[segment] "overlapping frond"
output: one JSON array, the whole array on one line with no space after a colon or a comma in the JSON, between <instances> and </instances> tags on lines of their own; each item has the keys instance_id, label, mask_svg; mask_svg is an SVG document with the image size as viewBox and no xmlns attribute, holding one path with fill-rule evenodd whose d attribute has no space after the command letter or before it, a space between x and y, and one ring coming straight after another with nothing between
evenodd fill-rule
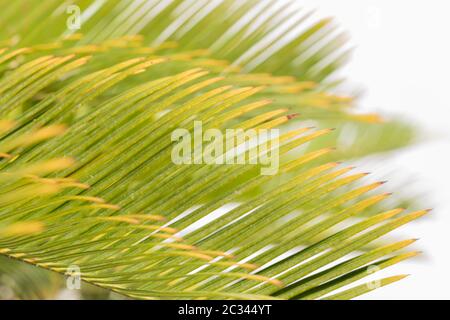
<instances>
[{"instance_id":1,"label":"overlapping frond","mask_svg":"<svg viewBox=\"0 0 450 320\"><path fill-rule=\"evenodd\" d=\"M39 6L35 6L29 1L25 0L7 4L2 21L3 32L12 37L11 41L26 46L45 43L64 34L71 35L73 30L66 30L67 14L75 12L67 9L71 3L77 5L81 11L83 28L85 36L80 42L86 45L97 43L127 35L144 35L146 43L154 47L163 43L175 41L181 50L209 49L218 59L224 59L244 67L247 71L252 70L295 76L299 78L320 82L334 72L345 59L345 50L341 50L345 39L330 18L315 23L310 17L312 12L302 9L297 1L265 1L257 0L235 1L184 0L168 1L122 1L118 0L100 1L90 1L82 0L63 3L59 1L49 0ZM17 17L26 10L28 19L18 23ZM28 27L33 25L33 31Z\"/></svg>"},{"instance_id":2,"label":"overlapping frond","mask_svg":"<svg viewBox=\"0 0 450 320\"><path fill-rule=\"evenodd\" d=\"M351 108L354 103L351 97L331 94L329 89L338 82L333 75L344 62L347 54L346 37L331 19L317 20L310 10L301 7L301 3L292 0L280 1L248 0L243 1L175 0L162 1L158 0L108 1L77 0L65 2L49 0L38 6L27 0L5 1L1 4L5 9L2 15L1 43L5 46L18 48L29 47L50 52L96 54L103 53L101 61L106 64L116 62L119 54L108 54L112 47L136 47L134 53L149 54L162 49L159 53L167 57L188 61L190 66L208 67L221 74L239 71L236 77L232 73L227 79L234 85L244 84L269 86L259 94L273 100L271 107L288 107L313 123L325 127L336 127L336 131L328 136L326 142L317 141L311 144L312 150L325 145L339 145L339 151L334 159L351 159L398 148L411 143L414 138L413 130L406 124L388 121L380 124L380 116L360 114ZM70 5L76 5L81 15L80 30L67 28L75 12ZM130 50L124 50L119 57L131 54ZM19 19L25 11L28 15L26 20ZM140 48L139 42L151 47ZM353 137L344 139L344 135Z\"/></svg>"}]
</instances>

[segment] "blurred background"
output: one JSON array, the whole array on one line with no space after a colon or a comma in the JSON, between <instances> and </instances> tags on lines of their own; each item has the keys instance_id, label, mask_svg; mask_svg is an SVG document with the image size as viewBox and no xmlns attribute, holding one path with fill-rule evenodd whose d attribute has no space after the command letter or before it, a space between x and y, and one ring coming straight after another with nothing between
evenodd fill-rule
<instances>
[{"instance_id":1,"label":"blurred background","mask_svg":"<svg viewBox=\"0 0 450 320\"><path fill-rule=\"evenodd\" d=\"M316 17L334 17L338 24L349 33L349 45L354 48L352 56L342 73L350 82L346 85L363 90L359 106L362 110L379 112L384 115L394 115L415 125L421 133L421 141L417 144L382 157L359 160L358 166L366 168L375 175L389 176L390 182L388 188L407 182L403 187L409 192L419 194L422 202L433 208L432 214L418 222L403 227L398 233L406 237L413 235L419 237L416 247L425 252L421 258L410 260L386 270L385 274L400 273L412 273L402 283L391 285L364 295L363 299L450 299L448 270L450 270L450 183L450 128L449 93L450 55L450 44L448 40L450 28L450 1L403 0L340 0L306 0L301 2L306 8L316 8Z\"/></svg>"}]
</instances>

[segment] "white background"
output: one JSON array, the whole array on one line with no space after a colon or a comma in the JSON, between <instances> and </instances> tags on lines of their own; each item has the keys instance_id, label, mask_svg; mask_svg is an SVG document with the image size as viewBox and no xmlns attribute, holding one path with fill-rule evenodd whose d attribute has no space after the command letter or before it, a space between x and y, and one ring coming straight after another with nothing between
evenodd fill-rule
<instances>
[{"instance_id":1,"label":"white background","mask_svg":"<svg viewBox=\"0 0 450 320\"><path fill-rule=\"evenodd\" d=\"M300 2L307 8L317 8L316 16L332 16L350 35L352 44L355 48L353 57L343 73L352 83L365 88L366 92L360 107L365 110L399 115L422 130L427 140L415 146L396 152L390 161L371 165L375 171L388 167L398 169L399 173L415 181L421 190L428 192L424 202L434 208L429 217L413 224L403 227L399 232L406 238L411 236L421 238L414 246L425 253L422 258L412 260L382 271L386 275L410 273L411 276L399 282L365 295L364 299L450 299L450 194L450 61L450 1L444 0L340 0L306 0Z\"/></svg>"}]
</instances>

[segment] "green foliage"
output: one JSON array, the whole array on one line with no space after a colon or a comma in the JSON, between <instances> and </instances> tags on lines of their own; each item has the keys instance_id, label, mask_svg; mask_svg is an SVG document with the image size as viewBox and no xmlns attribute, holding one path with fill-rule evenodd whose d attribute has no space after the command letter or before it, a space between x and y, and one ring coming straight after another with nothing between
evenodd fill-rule
<instances>
[{"instance_id":1,"label":"green foliage","mask_svg":"<svg viewBox=\"0 0 450 320\"><path fill-rule=\"evenodd\" d=\"M401 252L412 240L379 246L372 243L393 230L423 215L426 211L404 213L402 209L392 209L360 219L361 214L378 206L389 194L375 192L382 182L364 183L365 173L350 173L351 168L333 161L395 149L412 141L412 131L398 122L384 122L376 115L362 115L352 109L352 98L334 93L332 77L344 60L342 37L329 19L307 26L308 14L294 9L294 0L274 9L275 1L75 1L85 14L80 34L67 31L66 3L50 0L31 5L31 1L2 2L0 42L5 48L0 53L0 162L0 254L63 274L71 264L79 266L84 281L132 298L154 299L199 298L276 299L351 298L375 288L360 285L339 294L335 291L366 276L368 266L375 265L381 269L413 256L415 252ZM193 120L202 120L204 128L281 128L280 169L276 176L262 176L258 165L175 165L171 160L171 132L180 127L193 131ZM350 126L354 138L342 145L342 136ZM275 25L292 17L293 24L280 31ZM381 280L381 285L402 279L398 276ZM332 126L337 130L311 128L311 124L321 127ZM26 9L28 19L19 19ZM251 17L250 12L267 12Z\"/></svg>"}]
</instances>

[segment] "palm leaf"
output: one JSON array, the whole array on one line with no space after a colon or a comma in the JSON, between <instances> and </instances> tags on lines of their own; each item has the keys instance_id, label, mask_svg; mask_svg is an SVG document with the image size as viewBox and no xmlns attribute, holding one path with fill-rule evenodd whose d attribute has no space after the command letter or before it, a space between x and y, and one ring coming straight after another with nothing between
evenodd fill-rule
<instances>
[{"instance_id":1,"label":"palm leaf","mask_svg":"<svg viewBox=\"0 0 450 320\"><path fill-rule=\"evenodd\" d=\"M388 266L414 255L399 253L411 240L369 248L371 243L395 229L423 215L426 211L407 213L394 209L356 221L356 216L380 203L390 195L375 191L383 182L361 183L366 174L354 173L333 160L331 145L338 140L337 132L350 123L358 123L364 131L379 117L358 115L349 110L349 99L330 93L328 79L340 64L343 55L331 58L341 46L341 37L330 37L333 30L328 19L295 32L292 27L307 19L307 14L293 9L294 2L266 11L275 2L253 1L194 2L190 1L82 1L76 2L90 18L83 23L84 36L66 33L64 6L57 1L49 0L38 6L27 7L28 1L4 4L2 42L6 47L0 54L0 115L4 120L0 127L0 177L3 181L0 198L0 252L4 255L64 274L71 265L79 266L85 281L133 298L237 298L241 299L280 298L321 298L362 277L369 265ZM262 176L258 165L176 165L171 160L172 147L171 132L180 127L193 131L193 120L202 121L204 128L281 128L280 169L277 176ZM357 150L350 146L334 158L354 157L399 146L392 144ZM302 114L298 119L320 122L334 121L338 130L316 130L293 119L298 110ZM279 31L273 24L292 16L294 23ZM31 9L27 22L17 19L21 7ZM343 292L341 297L352 297L367 290L357 286L353 291ZM251 8L269 13L263 18L249 17ZM382 131L397 125L389 123L373 129ZM206 144L203 149L204 154L214 144ZM207 34L198 31L206 27L212 31Z\"/></svg>"}]
</instances>

